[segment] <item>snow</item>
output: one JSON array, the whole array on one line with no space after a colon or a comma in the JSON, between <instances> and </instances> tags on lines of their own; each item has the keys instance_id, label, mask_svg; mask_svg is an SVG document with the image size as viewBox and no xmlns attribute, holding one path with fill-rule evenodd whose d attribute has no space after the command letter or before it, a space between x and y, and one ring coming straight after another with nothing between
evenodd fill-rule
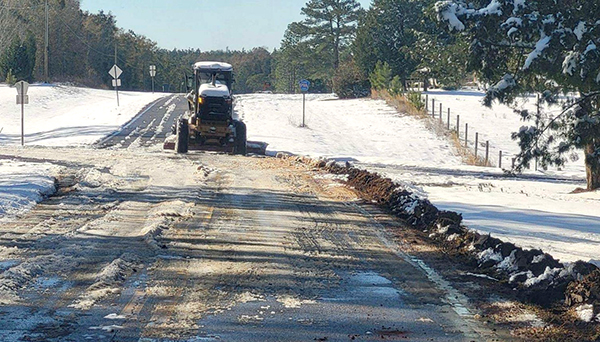
<instances>
[{"instance_id":1,"label":"snow","mask_svg":"<svg viewBox=\"0 0 600 342\"><path fill-rule=\"evenodd\" d=\"M509 37L513 35L514 34L519 31L518 28L514 27L513 27L507 32L507 36L509 36Z\"/></svg>"},{"instance_id":2,"label":"snow","mask_svg":"<svg viewBox=\"0 0 600 342\"><path fill-rule=\"evenodd\" d=\"M464 15L468 17L487 16L495 15L500 16L503 14L502 9L502 4L497 0L491 0L488 5L477 10L472 8L467 8L464 4L455 2L451 0L437 1L435 5L435 10L438 14L438 19L447 23L450 31L464 31L465 26L458 17ZM521 1L522 0L517 0L515 4L515 12Z\"/></svg>"},{"instance_id":3,"label":"snow","mask_svg":"<svg viewBox=\"0 0 600 342\"><path fill-rule=\"evenodd\" d=\"M265 141L269 143L269 150L295 152L314 157L324 157L340 161L356 161L387 164L391 161L400 161L404 164L418 166L435 165L452 167L460 164L460 159L451 151L450 142L427 130L421 121L409 115L401 116L384 102L364 99L339 101L328 95L307 95L306 114L307 129L300 128L302 121L302 95L274 95L255 94L236 97L235 109L248 126L249 140ZM402 149L394 148L400 139L406 144Z\"/></svg>"},{"instance_id":4,"label":"snow","mask_svg":"<svg viewBox=\"0 0 600 342\"><path fill-rule=\"evenodd\" d=\"M503 27L507 26L508 27L521 27L523 22L521 18L513 17L511 17L505 21L502 25Z\"/></svg>"},{"instance_id":5,"label":"snow","mask_svg":"<svg viewBox=\"0 0 600 342\"><path fill-rule=\"evenodd\" d=\"M448 24L450 31L463 31L465 28L464 24L458 19L459 9L459 5L450 0L440 1L435 4L436 11L440 17L444 21Z\"/></svg>"},{"instance_id":6,"label":"snow","mask_svg":"<svg viewBox=\"0 0 600 342\"><path fill-rule=\"evenodd\" d=\"M10 160L0 160L0 222L8 217L13 217L24 213L33 207L46 196L50 195L55 192L55 187L53 174L57 172L59 168L47 163L27 163Z\"/></svg>"},{"instance_id":7,"label":"snow","mask_svg":"<svg viewBox=\"0 0 600 342\"><path fill-rule=\"evenodd\" d=\"M497 84L492 87L491 87L490 91L505 91L506 89L514 87L516 84L515 80L513 76L509 74L505 74L507 75L504 75L503 79L498 82Z\"/></svg>"},{"instance_id":8,"label":"snow","mask_svg":"<svg viewBox=\"0 0 600 342\"><path fill-rule=\"evenodd\" d=\"M160 93L120 92L120 107L116 107L116 95L114 91L84 88L62 85L49 85L31 84L28 93L31 103L25 106L25 146L37 145L46 146L77 146L88 145L112 133L135 116L148 104L165 95ZM28 162L0 159L0 220L6 220L22 214L33 207L38 202L55 191L54 176L59 173L60 167L47 163ZM21 143L21 108L15 104L17 90L0 83L0 145L16 145Z\"/></svg>"},{"instance_id":9,"label":"snow","mask_svg":"<svg viewBox=\"0 0 600 342\"><path fill-rule=\"evenodd\" d=\"M155 94L138 92L119 92L120 102L120 107L117 107L115 91L84 88L61 85L38 85L32 84L29 89L30 104L25 106L25 145L57 146L88 145L112 133L141 111L143 107L166 94ZM21 107L16 105L16 90L5 85L0 85L0 111L2 118L0 125L3 129L0 135L0 144L20 144L21 126Z\"/></svg>"},{"instance_id":10,"label":"snow","mask_svg":"<svg viewBox=\"0 0 600 342\"><path fill-rule=\"evenodd\" d=\"M582 21L580 21L573 31L579 41L581 41L583 37L583 34L587 32L586 27L586 22Z\"/></svg>"},{"instance_id":11,"label":"snow","mask_svg":"<svg viewBox=\"0 0 600 342\"><path fill-rule=\"evenodd\" d=\"M593 309L593 305L589 304L583 304L585 305L578 306L576 309L576 313L579 319L585 322L591 322L594 318Z\"/></svg>"},{"instance_id":12,"label":"snow","mask_svg":"<svg viewBox=\"0 0 600 342\"><path fill-rule=\"evenodd\" d=\"M477 14L485 16L490 15L497 15L499 16L503 14L502 10L501 9L501 5L499 1L497 0L492 0L487 6L476 11Z\"/></svg>"},{"instance_id":13,"label":"snow","mask_svg":"<svg viewBox=\"0 0 600 342\"><path fill-rule=\"evenodd\" d=\"M522 178L507 177L498 167L480 167L465 165L448 138L432 131L430 121L398 112L381 100L338 100L330 95L307 95L306 114L306 128L299 127L302 122L302 95L279 95L253 94L236 97L235 111L248 125L248 139L269 142L268 153L287 152L315 157L324 157L340 162L348 161L357 166L388 176L420 197L426 197L440 209L457 211L463 214L465 224L471 228L525 248L539 248L564 261L597 260L600 253L600 213L597 209L600 202L600 193L571 193L576 187L586 188L585 174L582 153L575 154L579 159L568 163L562 169L552 168L545 171L526 170ZM519 115L507 106L499 105L487 109L481 102L485 95L482 91L466 90L462 91L428 91L429 101L436 99L436 117L435 122L439 122L439 104L443 103L445 124L447 108L451 108L451 127L455 127L456 115L460 113L461 139L464 143L464 124L469 123L469 148L473 150L475 132L479 132L479 157L485 152L485 142L490 140L490 162L497 166L499 151L503 150L503 167L510 168L511 158L520 151L517 143L510 138L523 124ZM519 108L535 110L535 97L521 99ZM551 113L561 110L550 108Z\"/></svg>"},{"instance_id":14,"label":"snow","mask_svg":"<svg viewBox=\"0 0 600 342\"><path fill-rule=\"evenodd\" d=\"M598 48L597 47L593 42L590 42L586 48L586 49L583 54L585 55L592 51L594 51Z\"/></svg>"},{"instance_id":15,"label":"snow","mask_svg":"<svg viewBox=\"0 0 600 342\"><path fill-rule=\"evenodd\" d=\"M214 84L216 85L208 84L202 84L199 89L199 93L201 96L216 97L229 97L230 95L229 89L228 89L226 85L220 84Z\"/></svg>"},{"instance_id":16,"label":"snow","mask_svg":"<svg viewBox=\"0 0 600 342\"><path fill-rule=\"evenodd\" d=\"M520 9L525 7L525 0L513 0L514 10L513 9L513 14L517 12Z\"/></svg>"},{"instance_id":17,"label":"snow","mask_svg":"<svg viewBox=\"0 0 600 342\"><path fill-rule=\"evenodd\" d=\"M563 74L573 76L574 72L574 68L577 66L577 62L579 57L579 53L572 51L566 55L562 65L563 69Z\"/></svg>"},{"instance_id":18,"label":"snow","mask_svg":"<svg viewBox=\"0 0 600 342\"><path fill-rule=\"evenodd\" d=\"M539 57L545 49L549 46L551 40L551 36L546 36L542 31L542 36L538 42L536 44L534 51L531 52L528 56L524 64L523 69L524 70L528 69L531 65L533 61Z\"/></svg>"},{"instance_id":19,"label":"snow","mask_svg":"<svg viewBox=\"0 0 600 342\"><path fill-rule=\"evenodd\" d=\"M227 63L220 62L202 61L204 62L199 62L194 65L196 70L197 69L213 69L223 71L232 71L233 69L232 65Z\"/></svg>"}]
</instances>

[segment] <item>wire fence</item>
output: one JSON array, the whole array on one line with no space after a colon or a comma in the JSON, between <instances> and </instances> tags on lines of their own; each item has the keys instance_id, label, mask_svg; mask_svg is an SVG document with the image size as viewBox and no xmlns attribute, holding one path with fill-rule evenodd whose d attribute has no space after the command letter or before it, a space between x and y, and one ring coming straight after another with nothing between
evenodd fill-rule
<instances>
[{"instance_id":1,"label":"wire fence","mask_svg":"<svg viewBox=\"0 0 600 342\"><path fill-rule=\"evenodd\" d=\"M483 134L470 127L465 118L461 119L460 113L455 113L448 107L444 107L442 102L437 102L434 98L430 99L428 94L422 94L421 99L425 105L425 112L435 120L439 120L439 126L449 132L455 133L461 147L472 153L475 158L475 164L481 166L496 167L506 170L511 170L515 167L516 159L516 154L501 149L491 141ZM537 172L538 164L536 159L534 167Z\"/></svg>"}]
</instances>

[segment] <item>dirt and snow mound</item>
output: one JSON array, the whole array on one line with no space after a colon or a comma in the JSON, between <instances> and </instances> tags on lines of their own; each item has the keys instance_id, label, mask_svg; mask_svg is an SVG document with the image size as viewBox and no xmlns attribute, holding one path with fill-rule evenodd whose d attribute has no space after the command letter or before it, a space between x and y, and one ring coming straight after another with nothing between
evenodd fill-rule
<instances>
[{"instance_id":1,"label":"dirt and snow mound","mask_svg":"<svg viewBox=\"0 0 600 342\"><path fill-rule=\"evenodd\" d=\"M101 269L95 278L95 282L87 288L87 290L75 303L69 306L79 309L85 310L90 308L101 299L111 294L119 293L122 289L122 285L127 278L141 267L141 260L135 255L129 253L125 253Z\"/></svg>"},{"instance_id":2,"label":"dirt and snow mound","mask_svg":"<svg viewBox=\"0 0 600 342\"><path fill-rule=\"evenodd\" d=\"M536 249L526 250L493 237L473 231L462 225L462 214L449 211L441 211L427 200L415 195L390 179L375 173L353 167L349 165L301 157L288 157L301 163L324 169L332 173L348 175L347 185L355 189L364 199L385 207L416 229L425 232L445 250L451 253L468 256L479 269L507 282L517 290L522 299L546 306L552 305L564 299L566 290L568 300L566 304L598 302L600 291L600 270L592 264L580 261L566 265L559 262L550 255Z\"/></svg>"},{"instance_id":3,"label":"dirt and snow mound","mask_svg":"<svg viewBox=\"0 0 600 342\"><path fill-rule=\"evenodd\" d=\"M163 230L167 229L175 222L181 219L189 217L192 215L191 210L194 205L193 203L187 203L179 200L177 201L162 202L152 209L144 227L142 229L142 234L147 244L154 249L160 249L165 247L158 242L158 237L162 234Z\"/></svg>"}]
</instances>

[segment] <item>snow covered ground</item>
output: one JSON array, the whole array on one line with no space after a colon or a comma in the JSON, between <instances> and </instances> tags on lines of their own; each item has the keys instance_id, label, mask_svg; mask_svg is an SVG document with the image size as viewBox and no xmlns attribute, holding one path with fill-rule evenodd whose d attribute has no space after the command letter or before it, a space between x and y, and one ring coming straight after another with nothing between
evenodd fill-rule
<instances>
[{"instance_id":1,"label":"snow covered ground","mask_svg":"<svg viewBox=\"0 0 600 342\"><path fill-rule=\"evenodd\" d=\"M600 192L571 194L576 187L586 187L582 160L570 164L565 171L527 172L526 177L509 178L499 168L484 168L465 165L447 139L432 132L423 120L400 113L379 100L336 100L330 95L307 95L306 129L299 127L302 121L302 106L301 95L278 95L255 94L237 97L236 110L248 125L248 139L269 142L269 152L284 151L317 157L321 156L342 161L350 161L358 166L379 172L405 184L420 195L428 197L438 207L463 213L467 226L485 232L527 248L540 248L563 261L592 260L600 259ZM467 122L483 136L505 151L515 153L519 148L509 135L524 125L509 107L496 107L490 110L481 105L482 93L471 92L433 92L429 95L435 97L443 104L445 113L449 104L453 114L461 114L461 122Z\"/></svg>"},{"instance_id":2,"label":"snow covered ground","mask_svg":"<svg viewBox=\"0 0 600 342\"><path fill-rule=\"evenodd\" d=\"M88 145L113 132L133 117L148 104L165 95L160 93L120 92L120 107L116 107L116 96L114 91L100 90L59 85L31 85L29 89L30 104L25 106L25 146L39 145L44 146L75 146ZM53 175L57 175L59 167L49 164L0 159L0 220L7 219L27 211L45 196L55 192ZM21 143L21 107L16 105L16 90L2 84L0 88L0 145L17 145Z\"/></svg>"},{"instance_id":3,"label":"snow covered ground","mask_svg":"<svg viewBox=\"0 0 600 342\"><path fill-rule=\"evenodd\" d=\"M138 113L144 106L165 95L160 93L119 92L121 106L117 107L115 91L93 89L59 85L31 85L28 93L30 100L30 104L25 106L25 145L62 146L85 145L90 144L112 133ZM16 105L16 90L5 85L0 85L0 144L20 144L21 130L21 106Z\"/></svg>"},{"instance_id":4,"label":"snow covered ground","mask_svg":"<svg viewBox=\"0 0 600 342\"><path fill-rule=\"evenodd\" d=\"M32 208L37 203L42 200L44 196L54 193L55 187L53 175L57 173L59 167L45 163L26 163L7 160L0 160L0 222L6 218L18 215Z\"/></svg>"}]
</instances>

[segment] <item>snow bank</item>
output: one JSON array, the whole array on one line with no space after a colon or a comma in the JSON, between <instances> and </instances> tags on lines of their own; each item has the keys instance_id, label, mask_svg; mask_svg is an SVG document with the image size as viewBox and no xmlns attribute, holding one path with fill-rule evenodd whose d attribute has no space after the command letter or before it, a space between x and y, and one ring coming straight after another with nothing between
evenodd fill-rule
<instances>
[{"instance_id":1,"label":"snow bank","mask_svg":"<svg viewBox=\"0 0 600 342\"><path fill-rule=\"evenodd\" d=\"M47 163L28 163L5 160L0 160L0 220L22 214L34 206L46 196L53 194L56 190L54 174L55 175L59 168Z\"/></svg>"}]
</instances>

